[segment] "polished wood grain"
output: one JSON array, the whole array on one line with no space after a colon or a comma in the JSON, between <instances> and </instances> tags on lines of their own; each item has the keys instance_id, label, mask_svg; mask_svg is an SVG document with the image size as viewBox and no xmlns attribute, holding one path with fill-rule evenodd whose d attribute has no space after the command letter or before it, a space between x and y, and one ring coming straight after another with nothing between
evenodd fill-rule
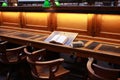
<instances>
[{"instance_id":1,"label":"polished wood grain","mask_svg":"<svg viewBox=\"0 0 120 80\"><path fill-rule=\"evenodd\" d=\"M88 57L92 57L99 60L107 61L113 63L120 64L119 62L120 58L120 53L103 51L99 50L95 48L94 49L90 49L86 48L86 46L91 44L93 42L97 42L102 45L107 44L105 45L110 45L120 47L120 41L119 43L109 42L107 40L107 42L104 40L105 41L101 40L102 41L92 38L91 39L87 37L85 38L86 37L82 37L80 38L79 36L78 40L85 40L89 41L87 42L85 47L77 48L73 48L70 46L60 45L47 42L44 42L44 39L48 38L47 37L48 34L49 36L49 32L46 34L47 33L43 31L42 33L42 31L40 32L40 31L35 33L35 31L31 31L23 29L21 30L9 29L1 28L0 30L8 31L12 31L10 32L3 33L1 32L0 36L2 40L7 40L13 43L30 45L35 47L38 48L45 48L52 51L65 53L72 54L74 52L78 54L75 54L79 57L83 57L87 58ZM26 37L16 36L17 33L22 33L26 34L33 35L35 36L24 38ZM34 38L32 38L37 36L35 35L40 35L40 33L41 33L42 36L43 34L46 35L46 36L45 36ZM99 48L99 45L98 46Z\"/></svg>"},{"instance_id":2,"label":"polished wood grain","mask_svg":"<svg viewBox=\"0 0 120 80\"><path fill-rule=\"evenodd\" d=\"M23 14L24 22L24 26L22 27L26 28L37 29L42 29L47 30L48 28L48 21L49 13L38 13L32 12L34 13L25 13Z\"/></svg>"},{"instance_id":3,"label":"polished wood grain","mask_svg":"<svg viewBox=\"0 0 120 80\"><path fill-rule=\"evenodd\" d=\"M0 26L1 24L2 20L1 22L2 18L0 16ZM0 14L1 16L1 11Z\"/></svg>"},{"instance_id":4,"label":"polished wood grain","mask_svg":"<svg viewBox=\"0 0 120 80\"><path fill-rule=\"evenodd\" d=\"M56 17L56 13L53 12L52 14L51 12L48 18L48 30L53 31L54 31L57 25Z\"/></svg>"},{"instance_id":5,"label":"polished wood grain","mask_svg":"<svg viewBox=\"0 0 120 80\"><path fill-rule=\"evenodd\" d=\"M76 32L80 34L81 35L85 35L95 37L107 38L120 40L120 32L119 28L120 20L120 16L117 14L99 14L77 13L59 13L51 12L53 13L37 12L5 12L1 12L0 15L0 22L1 26L17 27L21 28L25 28L37 30L53 31L56 30L65 31Z\"/></svg>"},{"instance_id":6,"label":"polished wood grain","mask_svg":"<svg viewBox=\"0 0 120 80\"><path fill-rule=\"evenodd\" d=\"M117 14L94 14L72 13L54 13L36 12L16 12L1 12L0 15L0 22L1 26L5 26L14 27L24 28L38 30L52 31L56 30L63 31L76 32L80 34L81 35L85 35L95 37L107 38L120 40L120 32L119 28L120 22L120 16Z\"/></svg>"},{"instance_id":7,"label":"polished wood grain","mask_svg":"<svg viewBox=\"0 0 120 80\"><path fill-rule=\"evenodd\" d=\"M4 25L16 27L20 27L20 12L2 12L1 15L1 25Z\"/></svg>"},{"instance_id":8,"label":"polished wood grain","mask_svg":"<svg viewBox=\"0 0 120 80\"><path fill-rule=\"evenodd\" d=\"M88 14L76 14L62 13L57 13L57 26L56 30L67 31L76 32L82 34L87 35L87 31L88 29L87 30L88 23L87 25L88 21Z\"/></svg>"},{"instance_id":9,"label":"polished wood grain","mask_svg":"<svg viewBox=\"0 0 120 80\"><path fill-rule=\"evenodd\" d=\"M93 57L96 59L98 59L114 63L120 64L119 62L120 58L120 53L109 52L98 50L103 44L111 44L111 45L119 47L120 45L120 31L119 26L120 24L119 7L93 7L88 7L83 6L85 7L71 7L65 8L67 7L50 8L46 8L46 9L38 7L14 7L0 8L0 30L4 30L5 31L0 31L0 36L2 39L3 40L7 40L14 43L21 44L31 45L38 48L46 48L53 51L58 52L67 53L72 54L70 53L76 52L78 57L85 57L85 58L89 57ZM44 41L53 30L65 31L72 32L76 32L80 34L77 36L77 40L85 40L89 41L85 44L85 47L80 48L73 48L69 46L58 45L44 42ZM91 44L93 43L91 42L98 42L101 44L97 46L95 46L95 49L91 49L85 48ZM4 12L7 11L9 12Z\"/></svg>"},{"instance_id":10,"label":"polished wood grain","mask_svg":"<svg viewBox=\"0 0 120 80\"><path fill-rule=\"evenodd\" d=\"M98 17L98 21L97 25L98 25L96 28L96 36L107 37L108 38L109 37L113 38L120 39L120 26L119 28L120 20L120 15L112 15L102 14L104 15L99 15Z\"/></svg>"}]
</instances>

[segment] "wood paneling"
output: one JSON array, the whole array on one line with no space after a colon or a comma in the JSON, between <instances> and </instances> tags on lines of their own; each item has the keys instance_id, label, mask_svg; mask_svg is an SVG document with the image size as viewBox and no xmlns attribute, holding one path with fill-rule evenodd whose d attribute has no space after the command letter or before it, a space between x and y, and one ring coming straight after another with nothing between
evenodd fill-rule
<instances>
[{"instance_id":1,"label":"wood paneling","mask_svg":"<svg viewBox=\"0 0 120 80\"><path fill-rule=\"evenodd\" d=\"M95 32L96 20L96 15L94 14L88 14L88 18L87 23L88 24L87 27L87 31L88 35L93 36L95 36Z\"/></svg>"},{"instance_id":2,"label":"wood paneling","mask_svg":"<svg viewBox=\"0 0 120 80\"><path fill-rule=\"evenodd\" d=\"M56 18L56 13L50 13L48 21L48 28L50 31L54 31L57 25Z\"/></svg>"},{"instance_id":3,"label":"wood paneling","mask_svg":"<svg viewBox=\"0 0 120 80\"><path fill-rule=\"evenodd\" d=\"M60 30L72 31L77 32L81 34L87 34L88 19L88 14L77 14L73 13L75 14L65 13L57 13L57 28L55 29Z\"/></svg>"},{"instance_id":4,"label":"wood paneling","mask_svg":"<svg viewBox=\"0 0 120 80\"><path fill-rule=\"evenodd\" d=\"M101 25L102 23L101 28L101 30L104 32L109 31L107 32L120 33L120 15L102 15L102 20Z\"/></svg>"},{"instance_id":5,"label":"wood paneling","mask_svg":"<svg viewBox=\"0 0 120 80\"><path fill-rule=\"evenodd\" d=\"M0 14L0 27L2 22L1 20L2 18L1 19L2 15L1 17L1 11Z\"/></svg>"},{"instance_id":6,"label":"wood paneling","mask_svg":"<svg viewBox=\"0 0 120 80\"><path fill-rule=\"evenodd\" d=\"M95 28L97 28L96 34L97 33L96 37L97 36L98 36L110 38L120 39L120 15L110 15L104 14L102 15L99 17L98 16L98 20L97 20L99 24L96 24L99 26Z\"/></svg>"},{"instance_id":7,"label":"wood paneling","mask_svg":"<svg viewBox=\"0 0 120 80\"><path fill-rule=\"evenodd\" d=\"M50 13L46 13L32 12L27 12L23 14L23 18L24 22L23 24L24 26L22 27L26 28L37 29L42 30L40 29L47 30L48 30L48 27L49 23L48 25L49 21L48 23L49 19L48 20Z\"/></svg>"},{"instance_id":8,"label":"wood paneling","mask_svg":"<svg viewBox=\"0 0 120 80\"><path fill-rule=\"evenodd\" d=\"M1 25L8 26L16 27L20 27L20 12L2 12L1 15Z\"/></svg>"},{"instance_id":9,"label":"wood paneling","mask_svg":"<svg viewBox=\"0 0 120 80\"><path fill-rule=\"evenodd\" d=\"M10 27L8 26L23 28L33 29L49 31L59 30L64 31L76 32L80 34L81 35L85 35L94 37L107 38L111 39L115 39L119 40L120 38L120 15L116 14L95 14L71 13L58 13L50 12L52 13L40 12L0 12L0 25Z\"/></svg>"}]
</instances>

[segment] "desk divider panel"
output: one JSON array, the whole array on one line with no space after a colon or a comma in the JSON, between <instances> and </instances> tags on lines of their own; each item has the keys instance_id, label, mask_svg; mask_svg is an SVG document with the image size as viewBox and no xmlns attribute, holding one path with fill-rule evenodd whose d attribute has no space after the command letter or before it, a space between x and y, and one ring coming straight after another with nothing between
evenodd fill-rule
<instances>
[{"instance_id":1,"label":"desk divider panel","mask_svg":"<svg viewBox=\"0 0 120 80\"><path fill-rule=\"evenodd\" d=\"M57 15L57 25L56 29L59 30L73 31L76 32L83 34L87 34L88 26L88 14L81 14L73 13L75 14L71 13L56 13Z\"/></svg>"},{"instance_id":2,"label":"desk divider panel","mask_svg":"<svg viewBox=\"0 0 120 80\"><path fill-rule=\"evenodd\" d=\"M2 20L1 22L2 18L1 13L0 11L0 27L2 22Z\"/></svg>"},{"instance_id":3,"label":"desk divider panel","mask_svg":"<svg viewBox=\"0 0 120 80\"><path fill-rule=\"evenodd\" d=\"M48 27L49 23L48 25L49 21L48 23L49 20L49 17L50 13L46 13L34 12L26 12L23 14L23 18L24 22L23 20L24 24L23 22L23 28L37 29L40 30L48 30L49 25Z\"/></svg>"},{"instance_id":4,"label":"desk divider panel","mask_svg":"<svg viewBox=\"0 0 120 80\"><path fill-rule=\"evenodd\" d=\"M94 36L104 37L109 38L120 39L120 15L115 14L117 15L111 14L101 14L99 18L97 18L98 25L97 23L96 25L96 29L95 33L96 35Z\"/></svg>"},{"instance_id":5,"label":"desk divider panel","mask_svg":"<svg viewBox=\"0 0 120 80\"><path fill-rule=\"evenodd\" d=\"M1 12L1 25L4 26L9 26L16 27L20 27L20 12Z\"/></svg>"}]
</instances>

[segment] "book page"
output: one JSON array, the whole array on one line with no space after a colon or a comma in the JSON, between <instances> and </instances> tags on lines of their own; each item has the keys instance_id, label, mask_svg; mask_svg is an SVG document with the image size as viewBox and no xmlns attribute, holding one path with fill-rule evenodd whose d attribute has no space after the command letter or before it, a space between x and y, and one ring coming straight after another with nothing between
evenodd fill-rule
<instances>
[{"instance_id":1,"label":"book page","mask_svg":"<svg viewBox=\"0 0 120 80\"><path fill-rule=\"evenodd\" d=\"M67 41L67 36L62 35L60 36L59 37L56 42L63 44Z\"/></svg>"},{"instance_id":2,"label":"book page","mask_svg":"<svg viewBox=\"0 0 120 80\"><path fill-rule=\"evenodd\" d=\"M64 44L67 40L67 36L61 35L62 34L58 34L54 36L50 41L52 43Z\"/></svg>"},{"instance_id":3,"label":"book page","mask_svg":"<svg viewBox=\"0 0 120 80\"><path fill-rule=\"evenodd\" d=\"M49 41L57 41L57 39L61 36L59 35L60 34L56 35Z\"/></svg>"}]
</instances>

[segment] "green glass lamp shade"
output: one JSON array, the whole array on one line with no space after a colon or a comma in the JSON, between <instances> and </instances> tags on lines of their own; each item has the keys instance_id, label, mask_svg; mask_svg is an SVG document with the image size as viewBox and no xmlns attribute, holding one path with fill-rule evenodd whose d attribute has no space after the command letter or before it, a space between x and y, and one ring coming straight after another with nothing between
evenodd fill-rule
<instances>
[{"instance_id":1,"label":"green glass lamp shade","mask_svg":"<svg viewBox=\"0 0 120 80\"><path fill-rule=\"evenodd\" d=\"M55 0L55 4L56 6L60 6L60 4L58 0Z\"/></svg>"},{"instance_id":2,"label":"green glass lamp shade","mask_svg":"<svg viewBox=\"0 0 120 80\"><path fill-rule=\"evenodd\" d=\"M51 5L49 1L47 0L45 0L43 6L44 7L51 7Z\"/></svg>"},{"instance_id":3,"label":"green glass lamp shade","mask_svg":"<svg viewBox=\"0 0 120 80\"><path fill-rule=\"evenodd\" d=\"M3 2L2 5L2 7L7 7L9 5L5 2Z\"/></svg>"}]
</instances>

